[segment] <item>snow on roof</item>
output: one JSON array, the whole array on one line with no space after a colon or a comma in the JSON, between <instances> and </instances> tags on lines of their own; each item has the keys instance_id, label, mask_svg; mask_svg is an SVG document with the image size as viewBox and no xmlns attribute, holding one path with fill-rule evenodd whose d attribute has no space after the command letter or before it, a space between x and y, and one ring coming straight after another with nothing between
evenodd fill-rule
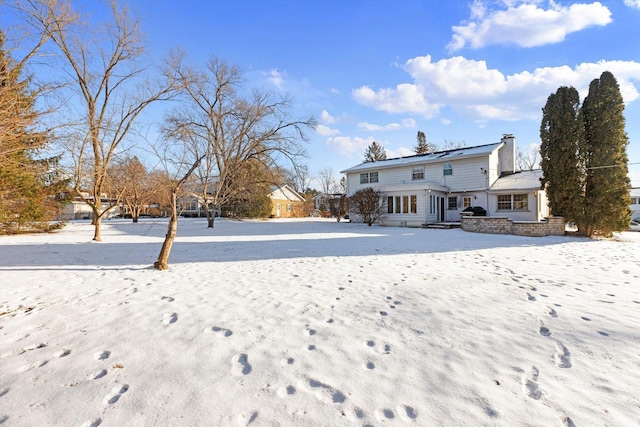
<instances>
[{"instance_id":1,"label":"snow on roof","mask_svg":"<svg viewBox=\"0 0 640 427\"><path fill-rule=\"evenodd\" d=\"M515 173L503 176L497 179L490 189L490 191L521 190L539 189L541 185L540 179L543 177L543 173L541 169L531 170L515 172Z\"/></svg>"},{"instance_id":2,"label":"snow on roof","mask_svg":"<svg viewBox=\"0 0 640 427\"><path fill-rule=\"evenodd\" d=\"M281 187L276 186L272 186L271 189L272 191L270 195L271 199L281 200L300 201L304 201L304 198L298 193L287 185L279 186Z\"/></svg>"},{"instance_id":3,"label":"snow on roof","mask_svg":"<svg viewBox=\"0 0 640 427\"><path fill-rule=\"evenodd\" d=\"M347 173L373 169L378 169L409 165L430 163L484 155L488 155L501 146L502 142L483 145L472 147L467 147L424 154L420 154L409 156L389 159L372 162L364 162L358 165L342 171L340 173Z\"/></svg>"}]
</instances>

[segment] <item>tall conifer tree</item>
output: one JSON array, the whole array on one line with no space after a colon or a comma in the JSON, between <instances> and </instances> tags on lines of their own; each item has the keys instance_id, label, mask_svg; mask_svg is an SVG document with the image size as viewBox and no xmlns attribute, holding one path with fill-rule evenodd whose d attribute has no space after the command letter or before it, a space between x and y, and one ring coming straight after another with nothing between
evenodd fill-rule
<instances>
[{"instance_id":1,"label":"tall conifer tree","mask_svg":"<svg viewBox=\"0 0 640 427\"><path fill-rule=\"evenodd\" d=\"M56 163L57 159L38 160L33 157L46 141L46 135L33 129L40 115L35 108L36 94L29 90L29 79L21 77L22 71L21 63L14 61L5 49L5 34L0 30L0 233L10 233L21 232L27 224L31 231L34 227L47 228L49 223L43 222L50 220L57 211L58 202L53 196L65 186L55 183L56 177L51 171L51 165Z\"/></svg>"},{"instance_id":2,"label":"tall conifer tree","mask_svg":"<svg viewBox=\"0 0 640 427\"><path fill-rule=\"evenodd\" d=\"M382 160L386 160L387 157L383 146L375 141L366 149L364 156L364 162L372 162Z\"/></svg>"},{"instance_id":3,"label":"tall conifer tree","mask_svg":"<svg viewBox=\"0 0 640 427\"><path fill-rule=\"evenodd\" d=\"M543 116L540 128L541 144L540 148L541 160L540 164L544 175L542 185L546 190L550 209L552 214L563 217L569 222L581 222L583 207L583 177L584 171L579 158L579 144L581 133L580 108L579 94L575 88L562 86L555 93L550 95L543 110Z\"/></svg>"},{"instance_id":4,"label":"tall conifer tree","mask_svg":"<svg viewBox=\"0 0 640 427\"><path fill-rule=\"evenodd\" d=\"M589 236L595 233L607 235L614 231L621 231L628 228L630 219L630 202L627 153L628 137L625 131L624 104L617 81L611 72L604 71L599 78L591 82L588 95L585 99L582 108L584 123L584 135L581 147L581 155L586 169L585 184L585 202L584 233Z\"/></svg>"}]
</instances>

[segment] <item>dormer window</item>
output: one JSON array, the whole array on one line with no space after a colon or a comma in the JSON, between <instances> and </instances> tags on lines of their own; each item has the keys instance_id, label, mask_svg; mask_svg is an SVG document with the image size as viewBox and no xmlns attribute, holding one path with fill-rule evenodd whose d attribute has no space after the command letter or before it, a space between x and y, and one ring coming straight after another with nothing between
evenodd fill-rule
<instances>
[{"instance_id":1,"label":"dormer window","mask_svg":"<svg viewBox=\"0 0 640 427\"><path fill-rule=\"evenodd\" d=\"M448 175L453 175L453 167L452 163L444 163L443 166L443 175L447 176Z\"/></svg>"}]
</instances>

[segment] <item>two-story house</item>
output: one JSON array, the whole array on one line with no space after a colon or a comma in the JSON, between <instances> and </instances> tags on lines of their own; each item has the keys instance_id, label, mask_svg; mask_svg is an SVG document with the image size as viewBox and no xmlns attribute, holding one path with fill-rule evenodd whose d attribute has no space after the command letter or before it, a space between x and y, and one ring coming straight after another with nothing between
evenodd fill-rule
<instances>
[{"instance_id":1,"label":"two-story house","mask_svg":"<svg viewBox=\"0 0 640 427\"><path fill-rule=\"evenodd\" d=\"M541 170L516 172L515 139L514 135L504 135L500 142L489 144L364 163L342 171L346 176L348 197L367 186L383 193L387 211L381 225L414 226L440 222L460 222L462 211L468 207L479 206L484 208L489 216L504 216L519 221L540 221L549 214L545 192L540 189ZM359 220L351 212L353 222Z\"/></svg>"}]
</instances>

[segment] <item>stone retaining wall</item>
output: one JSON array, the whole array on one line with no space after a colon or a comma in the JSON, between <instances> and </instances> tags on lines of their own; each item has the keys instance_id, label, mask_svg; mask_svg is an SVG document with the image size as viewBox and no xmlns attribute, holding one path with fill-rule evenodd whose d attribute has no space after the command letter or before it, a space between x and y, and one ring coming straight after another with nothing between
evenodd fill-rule
<instances>
[{"instance_id":1,"label":"stone retaining wall","mask_svg":"<svg viewBox=\"0 0 640 427\"><path fill-rule=\"evenodd\" d=\"M538 237L552 235L565 235L565 222L563 217L548 217L543 221L538 222L530 221L514 221L505 217L485 217L463 216L461 220L462 226L463 231L492 234L510 234L514 235Z\"/></svg>"}]
</instances>

